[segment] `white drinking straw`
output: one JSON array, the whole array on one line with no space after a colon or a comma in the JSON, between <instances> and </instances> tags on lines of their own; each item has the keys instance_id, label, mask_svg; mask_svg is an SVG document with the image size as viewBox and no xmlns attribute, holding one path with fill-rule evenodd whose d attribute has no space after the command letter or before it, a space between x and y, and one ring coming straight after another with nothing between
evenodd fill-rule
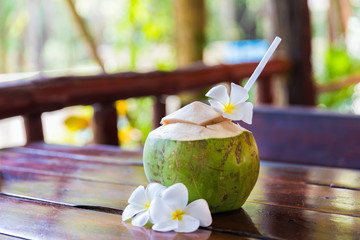
<instances>
[{"instance_id":1,"label":"white drinking straw","mask_svg":"<svg viewBox=\"0 0 360 240\"><path fill-rule=\"evenodd\" d=\"M248 91L250 90L250 89L257 79L267 63L274 52L278 46L281 41L281 38L276 36L274 40L265 54L258 65L246 84L244 88Z\"/></svg>"}]
</instances>

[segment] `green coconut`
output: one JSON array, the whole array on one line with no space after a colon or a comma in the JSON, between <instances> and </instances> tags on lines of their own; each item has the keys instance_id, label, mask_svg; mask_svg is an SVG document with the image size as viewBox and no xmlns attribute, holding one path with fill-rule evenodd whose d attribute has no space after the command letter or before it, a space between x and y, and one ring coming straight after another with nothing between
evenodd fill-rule
<instances>
[{"instance_id":1,"label":"green coconut","mask_svg":"<svg viewBox=\"0 0 360 240\"><path fill-rule=\"evenodd\" d=\"M194 102L175 112L163 118L161 126L150 133L145 143L143 157L145 174L150 182L157 182L169 186L179 182L185 184L189 192L189 202L202 198L207 201L212 213L234 210L240 208L247 199L257 180L259 171L259 156L255 140L251 132L223 117L209 106L200 102Z\"/></svg>"}]
</instances>

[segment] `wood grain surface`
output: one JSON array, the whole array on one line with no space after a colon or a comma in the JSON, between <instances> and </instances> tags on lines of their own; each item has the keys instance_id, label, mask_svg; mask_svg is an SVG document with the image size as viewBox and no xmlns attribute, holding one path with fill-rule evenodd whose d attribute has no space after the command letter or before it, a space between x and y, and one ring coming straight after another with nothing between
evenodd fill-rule
<instances>
[{"instance_id":1,"label":"wood grain surface","mask_svg":"<svg viewBox=\"0 0 360 240\"><path fill-rule=\"evenodd\" d=\"M203 228L192 234L158 233L148 228L137 228L121 222L121 214L132 191L140 184L146 185L147 181L141 165L141 152L129 152L117 150L117 148L98 145L83 147L74 147L38 143L20 148L5 149L0 152L1 185L0 202L0 238L51 239L357 239L360 235L360 171L356 170L266 162L261 162L260 177L248 200L240 210L213 215L213 224L207 228Z\"/></svg>"}]
</instances>

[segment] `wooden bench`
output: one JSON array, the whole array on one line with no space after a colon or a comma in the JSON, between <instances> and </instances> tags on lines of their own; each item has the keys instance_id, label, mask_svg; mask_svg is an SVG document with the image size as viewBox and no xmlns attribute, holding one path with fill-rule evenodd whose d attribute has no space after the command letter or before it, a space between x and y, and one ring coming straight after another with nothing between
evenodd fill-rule
<instances>
[{"instance_id":1,"label":"wooden bench","mask_svg":"<svg viewBox=\"0 0 360 240\"><path fill-rule=\"evenodd\" d=\"M355 168L360 169L360 116L336 113L317 109L297 107L279 108L261 106L254 109L254 115L253 124L245 127L252 131L259 147L260 156L262 160L266 160L297 163L315 165L338 167Z\"/></svg>"}]
</instances>

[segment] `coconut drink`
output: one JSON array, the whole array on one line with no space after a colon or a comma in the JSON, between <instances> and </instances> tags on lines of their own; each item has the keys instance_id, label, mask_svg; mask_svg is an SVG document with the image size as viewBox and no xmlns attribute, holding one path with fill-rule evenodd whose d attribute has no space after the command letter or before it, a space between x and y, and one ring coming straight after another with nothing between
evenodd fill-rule
<instances>
[{"instance_id":1,"label":"coconut drink","mask_svg":"<svg viewBox=\"0 0 360 240\"><path fill-rule=\"evenodd\" d=\"M240 208L245 202L256 183L259 173L259 156L257 146L252 133L238 124L242 121L248 124L252 124L253 104L247 101L249 97L249 91L281 40L277 36L244 87L231 82L230 95L224 85L216 86L210 89L206 95L209 99L210 105L197 101L189 104L161 119L161 126L149 133L144 146L143 159L145 173L150 183L145 187L141 185L134 189L122 214L122 222L130 220L133 226L141 227L151 224L152 230L163 232L174 231L180 233L194 232L200 227L209 227L212 223L211 213L230 211Z\"/></svg>"},{"instance_id":2,"label":"coconut drink","mask_svg":"<svg viewBox=\"0 0 360 240\"><path fill-rule=\"evenodd\" d=\"M161 122L162 126L154 130L149 134L144 147L143 158L145 174L150 182L156 182L168 187L177 183L182 183L187 187L188 191L189 202L199 199L205 199L212 213L234 210L240 208L247 199L257 180L259 172L259 155L255 140L251 132L231 120L242 121L252 124L253 106L250 102L246 102L249 97L249 91L282 39L276 37L244 87L231 82L231 90L229 95L226 86L220 85L213 88L205 95L210 98L209 102L211 106L200 102L194 102L163 118Z\"/></svg>"},{"instance_id":3,"label":"coconut drink","mask_svg":"<svg viewBox=\"0 0 360 240\"><path fill-rule=\"evenodd\" d=\"M162 125L150 133L145 143L143 157L145 173L150 182L158 182L165 186L170 186L176 183L183 183L189 190L189 202L199 199L205 199L208 203L212 213L234 210L240 208L247 199L257 180L259 171L259 159L258 150L252 133L239 125L227 118L210 106L200 102L194 102L161 119Z\"/></svg>"}]
</instances>

